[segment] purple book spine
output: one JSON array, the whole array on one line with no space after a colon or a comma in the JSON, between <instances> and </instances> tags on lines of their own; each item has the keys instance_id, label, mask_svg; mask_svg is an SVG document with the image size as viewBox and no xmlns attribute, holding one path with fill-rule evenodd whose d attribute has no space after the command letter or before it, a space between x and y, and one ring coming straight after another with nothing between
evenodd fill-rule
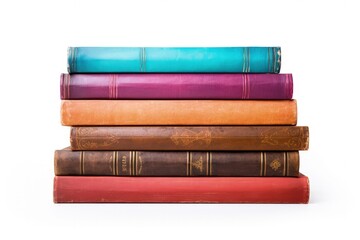
<instances>
[{"instance_id":1,"label":"purple book spine","mask_svg":"<svg viewBox=\"0 0 360 240\"><path fill-rule=\"evenodd\" d=\"M293 89L293 82L291 74L70 74L61 74L61 82L60 87L61 99L292 99Z\"/></svg>"}]
</instances>

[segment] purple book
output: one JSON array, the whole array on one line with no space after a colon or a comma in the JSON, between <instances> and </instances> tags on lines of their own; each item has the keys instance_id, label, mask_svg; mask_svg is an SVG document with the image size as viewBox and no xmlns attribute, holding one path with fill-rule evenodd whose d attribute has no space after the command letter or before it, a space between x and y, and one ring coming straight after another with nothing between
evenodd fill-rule
<instances>
[{"instance_id":1,"label":"purple book","mask_svg":"<svg viewBox=\"0 0 360 240\"><path fill-rule=\"evenodd\" d=\"M189 74L184 74L70 74L61 74L61 83L60 87L61 99L292 99L293 89L293 82L291 74Z\"/></svg>"}]
</instances>

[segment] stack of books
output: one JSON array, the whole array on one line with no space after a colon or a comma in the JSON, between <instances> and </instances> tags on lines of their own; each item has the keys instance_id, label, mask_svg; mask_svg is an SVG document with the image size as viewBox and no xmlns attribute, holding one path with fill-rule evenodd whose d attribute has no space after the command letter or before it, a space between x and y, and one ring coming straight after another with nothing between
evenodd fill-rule
<instances>
[{"instance_id":1,"label":"stack of books","mask_svg":"<svg viewBox=\"0 0 360 240\"><path fill-rule=\"evenodd\" d=\"M292 74L280 74L281 52L280 47L228 47L206 48L142 48L120 47L71 47L68 52L68 74L61 74L61 121L63 126L71 126L70 147L55 151L54 203L86 202L93 203L111 202L208 203L307 203L309 199L309 185L307 177L299 173L299 150L308 150L309 131L307 126L297 126L297 101L292 99L293 83Z\"/></svg>"}]
</instances>

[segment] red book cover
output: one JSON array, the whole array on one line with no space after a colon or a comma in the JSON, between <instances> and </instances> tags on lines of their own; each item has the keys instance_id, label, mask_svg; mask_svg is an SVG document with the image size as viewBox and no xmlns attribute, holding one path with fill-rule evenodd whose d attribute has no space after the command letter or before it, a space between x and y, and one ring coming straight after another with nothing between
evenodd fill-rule
<instances>
[{"instance_id":1,"label":"red book cover","mask_svg":"<svg viewBox=\"0 0 360 240\"><path fill-rule=\"evenodd\" d=\"M56 176L54 179L54 202L57 203L308 203L309 199L309 182L306 176L302 175L298 178L288 177L206 177L201 178L193 177L120 177Z\"/></svg>"}]
</instances>

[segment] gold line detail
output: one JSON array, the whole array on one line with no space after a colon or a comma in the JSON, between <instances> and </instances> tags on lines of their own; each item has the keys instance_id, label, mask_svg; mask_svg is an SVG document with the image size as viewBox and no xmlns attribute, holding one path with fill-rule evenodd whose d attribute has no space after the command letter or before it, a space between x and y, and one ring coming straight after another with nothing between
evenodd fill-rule
<instances>
[{"instance_id":1,"label":"gold line detail","mask_svg":"<svg viewBox=\"0 0 360 240\"><path fill-rule=\"evenodd\" d=\"M246 66L246 48L243 48L243 67L242 72L245 72Z\"/></svg>"},{"instance_id":2,"label":"gold line detail","mask_svg":"<svg viewBox=\"0 0 360 240\"><path fill-rule=\"evenodd\" d=\"M66 82L65 86L66 88L65 87L67 98L70 98L70 75L65 75L65 84Z\"/></svg>"},{"instance_id":3,"label":"gold line detail","mask_svg":"<svg viewBox=\"0 0 360 240\"><path fill-rule=\"evenodd\" d=\"M192 176L192 152L190 152L190 156L189 161L190 159L189 165L190 167L189 172L190 174L188 175Z\"/></svg>"},{"instance_id":4,"label":"gold line detail","mask_svg":"<svg viewBox=\"0 0 360 240\"><path fill-rule=\"evenodd\" d=\"M270 59L271 50L269 46L268 49L268 71L271 72L271 57Z\"/></svg>"},{"instance_id":5,"label":"gold line detail","mask_svg":"<svg viewBox=\"0 0 360 240\"><path fill-rule=\"evenodd\" d=\"M266 166L267 168L266 161L266 152L264 152L264 172L263 176L266 176Z\"/></svg>"},{"instance_id":6,"label":"gold line detail","mask_svg":"<svg viewBox=\"0 0 360 240\"><path fill-rule=\"evenodd\" d=\"M83 151L81 151L81 156L80 160L81 164L81 175L84 175L85 174L84 169L84 158L85 152Z\"/></svg>"},{"instance_id":7,"label":"gold line detail","mask_svg":"<svg viewBox=\"0 0 360 240\"><path fill-rule=\"evenodd\" d=\"M117 75L115 74L113 75L114 79L114 83L115 95L115 99L119 98L118 97L117 81Z\"/></svg>"},{"instance_id":8,"label":"gold line detail","mask_svg":"<svg viewBox=\"0 0 360 240\"><path fill-rule=\"evenodd\" d=\"M119 154L117 150L116 152L115 157L115 175L119 175L119 156L118 158Z\"/></svg>"},{"instance_id":9,"label":"gold line detail","mask_svg":"<svg viewBox=\"0 0 360 240\"><path fill-rule=\"evenodd\" d=\"M134 152L130 151L129 162L129 176L131 176L131 169L132 157L133 153Z\"/></svg>"},{"instance_id":10,"label":"gold line detail","mask_svg":"<svg viewBox=\"0 0 360 240\"><path fill-rule=\"evenodd\" d=\"M66 88L66 77L64 73L62 76L62 81L63 85L62 88L65 100L67 98L66 93L67 95Z\"/></svg>"},{"instance_id":11,"label":"gold line detail","mask_svg":"<svg viewBox=\"0 0 360 240\"><path fill-rule=\"evenodd\" d=\"M134 176L138 175L138 168L137 170L138 162L138 153L139 152L135 151L135 157L134 172Z\"/></svg>"},{"instance_id":12,"label":"gold line detail","mask_svg":"<svg viewBox=\"0 0 360 240\"><path fill-rule=\"evenodd\" d=\"M190 152L187 152L187 156L186 171L186 175L189 176L190 161Z\"/></svg>"},{"instance_id":13,"label":"gold line detail","mask_svg":"<svg viewBox=\"0 0 360 240\"><path fill-rule=\"evenodd\" d=\"M248 52L247 50L248 56L247 60L248 64L248 68L247 72L250 72L250 48L248 48Z\"/></svg>"},{"instance_id":14,"label":"gold line detail","mask_svg":"<svg viewBox=\"0 0 360 240\"><path fill-rule=\"evenodd\" d=\"M112 163L113 167L113 171L112 171L114 176L115 174L116 176L116 151L113 152L112 161L113 159Z\"/></svg>"},{"instance_id":15,"label":"gold line detail","mask_svg":"<svg viewBox=\"0 0 360 240\"><path fill-rule=\"evenodd\" d=\"M212 152L209 152L209 176L213 175L212 174Z\"/></svg>"},{"instance_id":16,"label":"gold line detail","mask_svg":"<svg viewBox=\"0 0 360 240\"><path fill-rule=\"evenodd\" d=\"M284 153L284 165L283 163L284 167L283 172L283 176L287 176L287 171L286 173L287 165L287 155L285 151Z\"/></svg>"},{"instance_id":17,"label":"gold line detail","mask_svg":"<svg viewBox=\"0 0 360 240\"><path fill-rule=\"evenodd\" d=\"M290 164L289 159L289 154L290 153L286 152L286 157L287 163L286 174L288 177L289 173L289 166L290 168L289 164L290 166L289 162Z\"/></svg>"},{"instance_id":18,"label":"gold line detail","mask_svg":"<svg viewBox=\"0 0 360 240\"><path fill-rule=\"evenodd\" d=\"M263 167L264 163L263 152L260 152L260 176L263 176L263 172L264 166Z\"/></svg>"},{"instance_id":19,"label":"gold line detail","mask_svg":"<svg viewBox=\"0 0 360 240\"><path fill-rule=\"evenodd\" d=\"M209 152L206 152L206 175L209 176Z\"/></svg>"},{"instance_id":20,"label":"gold line detail","mask_svg":"<svg viewBox=\"0 0 360 240\"><path fill-rule=\"evenodd\" d=\"M273 68L273 72L276 72L276 50L273 46L272 50L273 48L273 63L274 61Z\"/></svg>"}]
</instances>

